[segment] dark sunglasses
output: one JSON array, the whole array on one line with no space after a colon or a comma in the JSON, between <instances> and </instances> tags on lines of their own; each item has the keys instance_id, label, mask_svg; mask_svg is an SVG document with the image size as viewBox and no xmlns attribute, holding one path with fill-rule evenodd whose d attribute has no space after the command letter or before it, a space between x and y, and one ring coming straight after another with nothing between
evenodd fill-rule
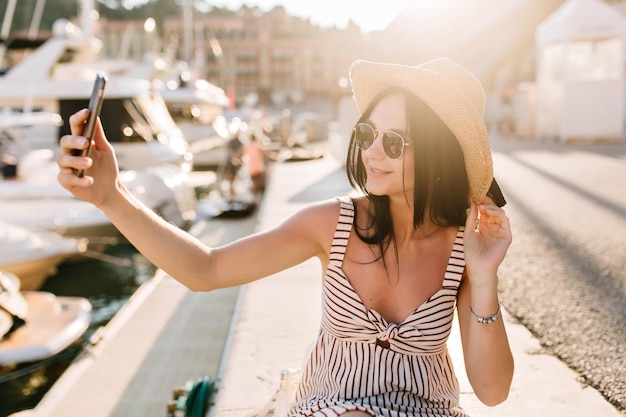
<instances>
[{"instance_id":1,"label":"dark sunglasses","mask_svg":"<svg viewBox=\"0 0 626 417\"><path fill-rule=\"evenodd\" d=\"M381 133L384 152L388 158L395 160L401 158L405 147L410 145L405 139L405 138L398 133L391 131L380 131L365 123L358 123L354 129L355 140L358 147L362 150L366 150L373 145L379 133Z\"/></svg>"}]
</instances>

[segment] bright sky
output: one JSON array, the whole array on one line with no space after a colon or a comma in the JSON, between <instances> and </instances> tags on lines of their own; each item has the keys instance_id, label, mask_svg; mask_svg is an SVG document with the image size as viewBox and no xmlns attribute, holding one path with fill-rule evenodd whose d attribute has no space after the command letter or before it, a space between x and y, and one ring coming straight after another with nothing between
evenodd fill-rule
<instances>
[{"instance_id":1,"label":"bright sky","mask_svg":"<svg viewBox=\"0 0 626 417\"><path fill-rule=\"evenodd\" d=\"M289 14L305 18L310 18L313 23L323 26L337 26L344 28L351 19L359 25L363 31L367 32L384 29L408 4L410 0L286 0L211 0L210 4L217 6L235 9L244 4L251 6L256 6L264 10L269 10L277 5L282 5Z\"/></svg>"},{"instance_id":2,"label":"bright sky","mask_svg":"<svg viewBox=\"0 0 626 417\"><path fill-rule=\"evenodd\" d=\"M408 4L410 0L201 0L194 3L200 4L205 3L214 6L236 9L245 4L250 7L255 6L265 11L270 10L277 5L282 5L289 14L304 18L310 18L313 23L323 26L337 26L344 29L350 19L359 25L363 31L367 32L384 29ZM125 4L134 4L145 3L146 0L126 0Z\"/></svg>"}]
</instances>

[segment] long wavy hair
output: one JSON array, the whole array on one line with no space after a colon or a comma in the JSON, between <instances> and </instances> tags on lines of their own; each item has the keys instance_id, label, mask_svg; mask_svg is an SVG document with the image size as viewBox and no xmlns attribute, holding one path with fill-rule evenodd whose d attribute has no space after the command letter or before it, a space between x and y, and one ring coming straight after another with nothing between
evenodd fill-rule
<instances>
[{"instance_id":1,"label":"long wavy hair","mask_svg":"<svg viewBox=\"0 0 626 417\"><path fill-rule=\"evenodd\" d=\"M406 151L411 152L414 159L413 225L415 229L423 224L427 213L431 222L442 227L464 225L469 207L469 183L466 171L463 153L455 136L440 118L417 96L400 87L393 87L384 91L374 99L360 117L358 122L364 122L368 120L373 110L382 98L391 95L400 95L404 98L407 123L405 130L412 146L405 148L404 158L409 157ZM368 244L378 246L380 251L378 257L385 260L384 255L391 243L396 243L388 195L374 195L368 192L366 185L367 175L361 156L361 151L356 144L353 130L350 140L347 155L346 167L348 179L352 186L363 193L369 201L369 216L365 227L358 228L357 216L354 217L354 229L361 240ZM408 193L404 190L408 200Z\"/></svg>"}]
</instances>

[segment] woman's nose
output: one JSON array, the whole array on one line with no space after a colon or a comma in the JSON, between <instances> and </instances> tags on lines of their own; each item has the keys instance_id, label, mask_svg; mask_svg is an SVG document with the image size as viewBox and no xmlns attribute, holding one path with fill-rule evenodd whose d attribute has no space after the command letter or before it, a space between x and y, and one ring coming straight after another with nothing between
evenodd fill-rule
<instances>
[{"instance_id":1,"label":"woman's nose","mask_svg":"<svg viewBox=\"0 0 626 417\"><path fill-rule=\"evenodd\" d=\"M375 131L375 136L374 140L372 144L366 151L370 157L379 158L384 158L385 156L383 145L382 136L381 132Z\"/></svg>"}]
</instances>

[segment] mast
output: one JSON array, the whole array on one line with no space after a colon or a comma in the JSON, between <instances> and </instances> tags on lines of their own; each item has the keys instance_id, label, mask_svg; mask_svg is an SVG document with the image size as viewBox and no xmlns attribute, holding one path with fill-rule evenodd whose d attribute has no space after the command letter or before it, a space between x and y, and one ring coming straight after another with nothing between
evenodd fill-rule
<instances>
[{"instance_id":1,"label":"mast","mask_svg":"<svg viewBox=\"0 0 626 417\"><path fill-rule=\"evenodd\" d=\"M94 37L94 24L93 13L95 10L95 4L94 0L80 0L79 21L80 28L84 34L87 39Z\"/></svg>"},{"instance_id":2,"label":"mast","mask_svg":"<svg viewBox=\"0 0 626 417\"><path fill-rule=\"evenodd\" d=\"M4 61L4 57L6 50L6 46L5 42L8 38L10 31L15 10L17 0L9 0L6 7L5 14L0 32L0 68L2 68Z\"/></svg>"},{"instance_id":3,"label":"mast","mask_svg":"<svg viewBox=\"0 0 626 417\"><path fill-rule=\"evenodd\" d=\"M6 40L9 36L16 5L17 0L9 0L6 8L1 30L0 35L2 41Z\"/></svg>"},{"instance_id":4,"label":"mast","mask_svg":"<svg viewBox=\"0 0 626 417\"><path fill-rule=\"evenodd\" d=\"M183 0L182 8L183 20L183 60L190 64L192 59L193 37L193 21L192 4L192 0Z\"/></svg>"},{"instance_id":5,"label":"mast","mask_svg":"<svg viewBox=\"0 0 626 417\"><path fill-rule=\"evenodd\" d=\"M40 25L44 7L45 3L45 0L37 0L34 11L32 20L31 21L31 25L28 32L28 39L36 39Z\"/></svg>"}]
</instances>

